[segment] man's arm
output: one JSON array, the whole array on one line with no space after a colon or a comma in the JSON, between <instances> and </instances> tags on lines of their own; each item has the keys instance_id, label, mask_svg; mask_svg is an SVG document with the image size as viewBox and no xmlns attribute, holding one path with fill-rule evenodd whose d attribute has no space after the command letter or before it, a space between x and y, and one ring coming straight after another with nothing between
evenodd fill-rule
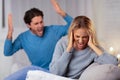
<instances>
[{"instance_id":1,"label":"man's arm","mask_svg":"<svg viewBox=\"0 0 120 80\"><path fill-rule=\"evenodd\" d=\"M51 2L53 6L57 13L63 17L67 16L66 15L66 14L61 8L57 2L56 0L51 0Z\"/></svg>"},{"instance_id":2,"label":"man's arm","mask_svg":"<svg viewBox=\"0 0 120 80\"><path fill-rule=\"evenodd\" d=\"M62 17L66 23L65 25L53 25L54 27L53 26L54 29L57 33L57 35L62 36L66 35L68 31L68 27L69 28L71 23L73 19L72 17L62 10L56 0L51 0L51 2L56 12L61 16L62 16ZM63 27L62 28L62 26L63 26Z\"/></svg>"},{"instance_id":3,"label":"man's arm","mask_svg":"<svg viewBox=\"0 0 120 80\"><path fill-rule=\"evenodd\" d=\"M21 45L19 39L18 37L12 44L12 40L13 28L12 19L12 15L10 13L8 16L8 30L7 37L4 44L4 55L7 56L11 56L12 55L21 48Z\"/></svg>"}]
</instances>

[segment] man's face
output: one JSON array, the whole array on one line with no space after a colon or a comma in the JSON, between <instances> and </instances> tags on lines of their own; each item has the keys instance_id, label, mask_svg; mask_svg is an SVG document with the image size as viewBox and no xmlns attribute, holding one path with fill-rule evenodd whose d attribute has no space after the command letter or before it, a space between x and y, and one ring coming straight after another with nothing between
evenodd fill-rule
<instances>
[{"instance_id":1,"label":"man's face","mask_svg":"<svg viewBox=\"0 0 120 80\"><path fill-rule=\"evenodd\" d=\"M41 16L37 16L33 18L32 19L30 25L28 25L28 26L32 32L33 33L37 35L38 36L42 36L43 34L44 29L44 25L43 18Z\"/></svg>"},{"instance_id":2,"label":"man's face","mask_svg":"<svg viewBox=\"0 0 120 80\"><path fill-rule=\"evenodd\" d=\"M87 46L88 40L89 42L89 37L87 31L85 29L81 28L79 29L74 30L74 42L75 46L78 50L82 50L86 48Z\"/></svg>"}]
</instances>

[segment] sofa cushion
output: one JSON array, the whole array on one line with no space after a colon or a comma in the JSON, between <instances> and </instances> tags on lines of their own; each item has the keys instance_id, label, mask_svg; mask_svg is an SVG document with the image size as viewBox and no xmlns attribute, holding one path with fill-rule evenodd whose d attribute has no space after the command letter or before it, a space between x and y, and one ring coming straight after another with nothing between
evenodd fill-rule
<instances>
[{"instance_id":1,"label":"sofa cushion","mask_svg":"<svg viewBox=\"0 0 120 80\"><path fill-rule=\"evenodd\" d=\"M79 79L80 80L120 80L120 68L117 66L115 66L111 64L106 64L100 65L96 63L95 63L91 65L84 71Z\"/></svg>"}]
</instances>

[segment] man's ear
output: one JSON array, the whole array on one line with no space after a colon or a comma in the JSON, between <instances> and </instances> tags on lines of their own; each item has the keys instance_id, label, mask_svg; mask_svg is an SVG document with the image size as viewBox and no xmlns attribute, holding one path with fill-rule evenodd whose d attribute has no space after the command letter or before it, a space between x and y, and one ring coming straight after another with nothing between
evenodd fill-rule
<instances>
[{"instance_id":1,"label":"man's ear","mask_svg":"<svg viewBox=\"0 0 120 80\"><path fill-rule=\"evenodd\" d=\"M31 28L30 25L31 24L26 24L28 28Z\"/></svg>"}]
</instances>

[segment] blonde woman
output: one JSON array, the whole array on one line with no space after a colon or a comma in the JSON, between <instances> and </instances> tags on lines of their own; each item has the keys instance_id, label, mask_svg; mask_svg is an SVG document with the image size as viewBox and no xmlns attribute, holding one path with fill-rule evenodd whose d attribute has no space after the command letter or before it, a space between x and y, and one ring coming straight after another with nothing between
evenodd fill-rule
<instances>
[{"instance_id":1,"label":"blonde woman","mask_svg":"<svg viewBox=\"0 0 120 80\"><path fill-rule=\"evenodd\" d=\"M88 17L84 16L77 16L73 21L69 29L68 36L66 36L59 40L56 46L52 60L51 64L50 65L50 71L51 73L66 77L74 79L79 79L79 78L84 71L92 64L93 66L93 62L95 64L101 65L106 64L111 64L113 68L113 66L118 64L117 58L111 55L104 50L98 43L96 36L95 30L93 25L91 21ZM91 71L91 73L93 78L89 78L88 80L93 80L94 76L95 78L94 73L93 75ZM87 79L83 78L79 80L85 80ZM86 77L88 76L86 75L85 75ZM120 74L120 69L119 72ZM97 77L99 77L98 75ZM103 80L102 78L101 80Z\"/></svg>"}]
</instances>

